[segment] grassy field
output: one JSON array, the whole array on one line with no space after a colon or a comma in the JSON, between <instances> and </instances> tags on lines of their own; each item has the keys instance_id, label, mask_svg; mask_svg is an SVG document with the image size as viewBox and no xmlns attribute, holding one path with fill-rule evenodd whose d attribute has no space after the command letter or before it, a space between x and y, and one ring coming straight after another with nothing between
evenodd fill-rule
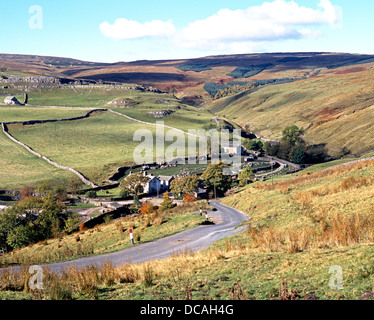
<instances>
[{"instance_id":1,"label":"grassy field","mask_svg":"<svg viewBox=\"0 0 374 320\"><path fill-rule=\"evenodd\" d=\"M359 69L356 73L344 68L338 71L330 71L320 76L288 84L269 86L214 102L210 108L211 111L235 121L242 126L248 126L251 131L272 139L279 139L285 127L293 124L306 129L306 141L313 144L325 143L334 156L341 148L346 147L354 154L362 154L373 150L374 138L371 132L371 124L374 120L374 103L373 86L370 81L374 73L372 69Z\"/></svg>"},{"instance_id":2,"label":"grassy field","mask_svg":"<svg viewBox=\"0 0 374 320\"><path fill-rule=\"evenodd\" d=\"M99 183L104 182L111 174L115 173L118 167L134 164L133 152L140 142L133 141L134 133L139 129L147 129L155 136L155 126L147 126L107 112L97 112L87 119L68 122L62 122L39 124L30 126L14 125L9 125L9 132L16 138L30 146L36 151L46 156L60 164L69 166L79 171L88 177L92 181ZM166 149L172 142L165 142ZM149 148L154 147L150 144Z\"/></svg>"},{"instance_id":3,"label":"grassy field","mask_svg":"<svg viewBox=\"0 0 374 320\"><path fill-rule=\"evenodd\" d=\"M26 121L32 120L36 120L63 119L77 117L85 115L88 111L81 110L63 109L41 108L26 107L22 106L18 107L0 106L0 122Z\"/></svg>"},{"instance_id":4,"label":"grassy field","mask_svg":"<svg viewBox=\"0 0 374 320\"><path fill-rule=\"evenodd\" d=\"M36 151L63 165L67 165L83 173L90 179L98 183L103 182L121 166L132 164L134 148L140 143L132 141L134 132L141 128L148 129L155 134L155 127L143 125L114 115L101 113L80 121L43 124L31 126L12 125L9 130L16 138L32 147ZM183 105L172 95L149 92L142 92L138 90L127 90L119 86L108 88L104 86L84 87L73 88L68 86L61 88L51 86L40 90L32 90L29 94L29 103L33 105L84 107L112 108L117 111L146 122L164 121L168 125L187 131L191 129L201 129L205 126L214 123L213 116L210 112ZM0 106L0 121L4 122L71 118L84 115L88 112L84 110L45 108ZM22 179L22 173L27 176L27 161L25 157L23 170L16 173L8 170L8 177L3 179L1 187L23 189L24 183L33 184L39 183L41 179ZM162 119L157 119L146 113L171 109L174 113ZM7 166L11 169L15 165L10 163L13 157L2 159L4 170ZM107 104L111 101L120 101L120 104ZM127 104L131 107L121 106L121 102ZM53 179L55 175L49 175L48 179ZM56 179L61 179L57 174Z\"/></svg>"},{"instance_id":5,"label":"grassy field","mask_svg":"<svg viewBox=\"0 0 374 320\"><path fill-rule=\"evenodd\" d=\"M153 112L161 109L157 109L148 107L144 108L138 107L133 109L120 109L112 108L116 111L124 114L136 119L151 123L162 122L166 125L174 127L182 130L186 132L190 130L196 130L203 129L210 125L218 127L214 119L214 115L206 110L192 107L185 107L181 109L177 107L167 107L163 109L174 111L173 113L161 119L157 119L151 115L148 114L148 112Z\"/></svg>"},{"instance_id":6,"label":"grassy field","mask_svg":"<svg viewBox=\"0 0 374 320\"><path fill-rule=\"evenodd\" d=\"M39 90L32 91L29 95L29 104L33 105L54 106L90 107L93 108L109 107L108 102L118 99L130 99L137 103L149 105L162 105L161 101L171 101L171 103L177 103L176 99L172 96L167 94L158 94L151 92L144 92L137 90L127 90L125 85L121 86L79 86L75 87L70 86L66 86L59 88L52 86Z\"/></svg>"},{"instance_id":7,"label":"grassy field","mask_svg":"<svg viewBox=\"0 0 374 320\"><path fill-rule=\"evenodd\" d=\"M40 153L63 165L67 165L82 172L90 179L98 183L103 182L121 166L133 164L133 150L139 143L133 141L133 134L138 129L148 129L155 134L155 127L141 124L113 115L103 113L94 115L89 119L79 121L43 124L31 126L12 125L9 130L21 141L27 144ZM57 106L110 108L140 120L152 123L163 121L168 125L187 131L191 129L201 129L205 126L215 122L210 112L180 104L179 100L172 95L149 92L142 92L138 90L128 90L120 86L112 87L100 86L72 87L68 86L59 88L52 85L41 90L32 89L29 95L29 104L36 105ZM35 120L62 119L85 115L88 112L84 110L45 108L0 106L0 121L5 122ZM12 177L13 171L8 171L8 179L2 179L2 187L7 188L11 186L18 189L22 189L25 183L39 183L39 179L22 179L22 172L26 176L27 159L25 159L24 168ZM146 113L171 109L174 113L162 119L157 119ZM2 159L4 168L13 166L11 157ZM119 104L107 104L112 101L119 101ZM53 179L54 175L50 175L47 179Z\"/></svg>"},{"instance_id":8,"label":"grassy field","mask_svg":"<svg viewBox=\"0 0 374 320\"><path fill-rule=\"evenodd\" d=\"M21 190L26 186L31 186L36 187L43 182L53 180L58 184L66 184L68 180L74 177L73 173L58 169L35 156L31 154L25 149L11 141L1 132L0 135L0 189L11 190Z\"/></svg>"},{"instance_id":9,"label":"grassy field","mask_svg":"<svg viewBox=\"0 0 374 320\"><path fill-rule=\"evenodd\" d=\"M187 131L190 129L200 129L205 125L216 122L211 119L215 116L208 111L201 109L184 105L172 95L149 92L142 92L138 90L125 90L125 85L121 87L117 87L94 86L93 88L89 86L76 88L66 87L64 89L56 88L45 89L40 92L36 91L29 94L29 103L33 105L54 106L88 107L93 108L110 108L134 118L144 121L154 123L157 121L164 121L166 125L172 126ZM169 110L174 112L162 119L158 119L148 114L148 112ZM120 104L107 104L115 100Z\"/></svg>"}]
</instances>

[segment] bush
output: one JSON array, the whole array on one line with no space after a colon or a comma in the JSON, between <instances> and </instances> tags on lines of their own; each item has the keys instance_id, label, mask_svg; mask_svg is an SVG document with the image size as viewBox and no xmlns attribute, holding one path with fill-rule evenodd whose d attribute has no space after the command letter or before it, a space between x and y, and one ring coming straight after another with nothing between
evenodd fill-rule
<instances>
[{"instance_id":1,"label":"bush","mask_svg":"<svg viewBox=\"0 0 374 320\"><path fill-rule=\"evenodd\" d=\"M93 199L97 197L97 195L96 191L90 190L92 191L87 192L86 195L87 197Z\"/></svg>"},{"instance_id":2,"label":"bush","mask_svg":"<svg viewBox=\"0 0 374 320\"><path fill-rule=\"evenodd\" d=\"M149 287L153 286L154 274L154 273L152 269L148 263L144 268L143 271L143 282L145 286L145 287Z\"/></svg>"},{"instance_id":3,"label":"bush","mask_svg":"<svg viewBox=\"0 0 374 320\"><path fill-rule=\"evenodd\" d=\"M155 210L155 208L152 203L147 201L148 202L145 202L141 205L140 210L139 208L141 214L144 215L148 215L152 214Z\"/></svg>"},{"instance_id":4,"label":"bush","mask_svg":"<svg viewBox=\"0 0 374 320\"><path fill-rule=\"evenodd\" d=\"M183 195L184 204L185 203L192 203L197 201L196 197L192 194L187 194Z\"/></svg>"}]
</instances>

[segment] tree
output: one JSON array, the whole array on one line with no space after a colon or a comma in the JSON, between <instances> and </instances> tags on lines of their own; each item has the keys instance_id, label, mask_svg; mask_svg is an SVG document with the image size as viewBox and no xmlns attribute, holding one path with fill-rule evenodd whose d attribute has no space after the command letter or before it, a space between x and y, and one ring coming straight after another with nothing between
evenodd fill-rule
<instances>
[{"instance_id":1,"label":"tree","mask_svg":"<svg viewBox=\"0 0 374 320\"><path fill-rule=\"evenodd\" d=\"M217 164L210 164L204 172L202 176L202 178L208 188L214 191L214 195L216 199L218 193L223 193L230 188L231 181L231 177L223 174L223 168L226 166L221 162Z\"/></svg>"},{"instance_id":2,"label":"tree","mask_svg":"<svg viewBox=\"0 0 374 320\"><path fill-rule=\"evenodd\" d=\"M83 183L78 177L74 177L68 181L67 187L67 191L70 193L74 194L78 192L78 191L82 189L83 185Z\"/></svg>"},{"instance_id":3,"label":"tree","mask_svg":"<svg viewBox=\"0 0 374 320\"><path fill-rule=\"evenodd\" d=\"M280 158L300 164L306 160L306 143L303 137L304 133L305 133L304 129L299 129L296 125L292 125L287 127L283 130L283 135L279 145L278 146L278 150L275 150L275 147L269 147L269 145L265 144L265 149L269 149L269 154L273 156L277 156Z\"/></svg>"},{"instance_id":4,"label":"tree","mask_svg":"<svg viewBox=\"0 0 374 320\"><path fill-rule=\"evenodd\" d=\"M7 244L16 249L24 247L32 243L34 243L38 242L39 236L37 232L35 232L34 228L32 223L29 223L25 225L21 225L14 228L9 232L7 239Z\"/></svg>"},{"instance_id":5,"label":"tree","mask_svg":"<svg viewBox=\"0 0 374 320\"><path fill-rule=\"evenodd\" d=\"M301 164L305 162L307 156L305 150L302 148L297 148L294 152L293 154L292 161L293 162L297 164Z\"/></svg>"},{"instance_id":6,"label":"tree","mask_svg":"<svg viewBox=\"0 0 374 320\"><path fill-rule=\"evenodd\" d=\"M51 238L56 232L57 228L61 228L63 224L63 214L64 207L58 203L57 199L51 195L49 195L42 198L38 197L29 197L21 201L16 205L6 210L0 217L0 233L3 246L5 240L5 243L13 248L19 248L46 239Z\"/></svg>"},{"instance_id":7,"label":"tree","mask_svg":"<svg viewBox=\"0 0 374 320\"><path fill-rule=\"evenodd\" d=\"M170 189L174 196L175 197L179 197L185 194L191 194L198 189L199 183L199 178L195 175L193 176L189 176L181 178L176 179L171 182Z\"/></svg>"},{"instance_id":8,"label":"tree","mask_svg":"<svg viewBox=\"0 0 374 320\"><path fill-rule=\"evenodd\" d=\"M282 133L283 134L282 141L286 141L290 142L291 145L294 146L297 144L305 144L305 142L303 138L302 137L305 133L304 129L301 129L296 126L296 125L292 125L285 128Z\"/></svg>"},{"instance_id":9,"label":"tree","mask_svg":"<svg viewBox=\"0 0 374 320\"><path fill-rule=\"evenodd\" d=\"M246 139L246 141L244 143L244 147L248 150L259 151L263 149L264 145L264 143L259 139L251 139L253 140Z\"/></svg>"},{"instance_id":10,"label":"tree","mask_svg":"<svg viewBox=\"0 0 374 320\"><path fill-rule=\"evenodd\" d=\"M163 201L160 206L160 207L162 211L167 210L173 208L173 201L169 196L168 192L165 192L163 195Z\"/></svg>"},{"instance_id":11,"label":"tree","mask_svg":"<svg viewBox=\"0 0 374 320\"><path fill-rule=\"evenodd\" d=\"M245 186L246 185L251 181L253 180L255 176L251 168L250 167L246 167L239 173L238 178L239 181L241 186Z\"/></svg>"},{"instance_id":12,"label":"tree","mask_svg":"<svg viewBox=\"0 0 374 320\"><path fill-rule=\"evenodd\" d=\"M264 149L265 153L271 156L278 156L279 148L280 150L280 145L277 143L265 142L264 147Z\"/></svg>"},{"instance_id":13,"label":"tree","mask_svg":"<svg viewBox=\"0 0 374 320\"><path fill-rule=\"evenodd\" d=\"M128 176L121 182L120 187L126 194L133 196L137 196L143 192L144 188L144 184L148 182L148 178L142 175L142 173L136 173Z\"/></svg>"}]
</instances>

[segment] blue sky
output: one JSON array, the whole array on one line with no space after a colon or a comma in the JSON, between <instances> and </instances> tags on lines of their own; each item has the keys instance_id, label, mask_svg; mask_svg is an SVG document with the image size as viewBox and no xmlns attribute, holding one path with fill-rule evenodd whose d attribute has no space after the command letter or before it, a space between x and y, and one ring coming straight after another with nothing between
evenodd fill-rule
<instances>
[{"instance_id":1,"label":"blue sky","mask_svg":"<svg viewBox=\"0 0 374 320\"><path fill-rule=\"evenodd\" d=\"M191 0L183 2L173 0L141 1L113 0L68 0L62 1L40 0L1 0L0 5L1 18L0 53L12 53L69 57L90 61L107 62L200 57L215 54L224 54L266 52L298 52L313 51L363 53L374 54L373 32L374 28L374 1L362 0L245 0Z\"/></svg>"}]
</instances>

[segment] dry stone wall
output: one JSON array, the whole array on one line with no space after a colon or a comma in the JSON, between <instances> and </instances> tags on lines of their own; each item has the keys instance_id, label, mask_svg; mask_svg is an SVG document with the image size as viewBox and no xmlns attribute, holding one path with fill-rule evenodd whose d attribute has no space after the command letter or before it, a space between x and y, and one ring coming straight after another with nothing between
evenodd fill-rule
<instances>
[{"instance_id":1,"label":"dry stone wall","mask_svg":"<svg viewBox=\"0 0 374 320\"><path fill-rule=\"evenodd\" d=\"M28 146L15 138L10 134L9 133L6 124L2 123L2 128L3 132L9 139L23 147L29 152L34 155L44 160L50 164L60 169L69 171L76 175L83 183L93 188L99 187L97 185L87 179L86 177L76 170L67 166L63 166L38 153Z\"/></svg>"}]
</instances>

